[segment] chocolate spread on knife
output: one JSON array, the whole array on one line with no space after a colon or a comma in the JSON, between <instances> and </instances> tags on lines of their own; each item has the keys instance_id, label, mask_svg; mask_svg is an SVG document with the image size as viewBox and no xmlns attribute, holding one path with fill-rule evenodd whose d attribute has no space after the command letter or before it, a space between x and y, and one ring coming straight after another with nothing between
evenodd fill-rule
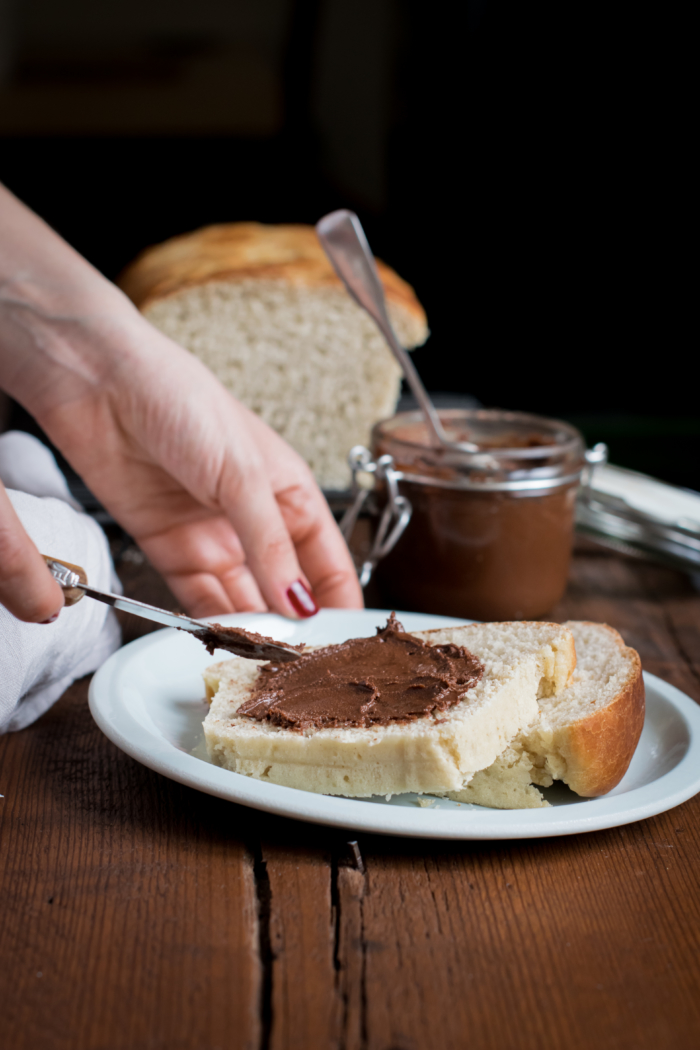
<instances>
[{"instance_id":1,"label":"chocolate spread on knife","mask_svg":"<svg viewBox=\"0 0 700 1050\"><path fill-rule=\"evenodd\" d=\"M378 629L375 637L354 639L305 654L293 662L279 665L272 662L262 668L256 693L238 708L237 714L289 729L300 730L311 728L366 727L409 722L444 711L459 702L465 692L476 685L484 673L484 667L466 648L452 644L431 645L407 633L393 612L386 626Z\"/></svg>"},{"instance_id":2,"label":"chocolate spread on knife","mask_svg":"<svg viewBox=\"0 0 700 1050\"><path fill-rule=\"evenodd\" d=\"M268 646L276 647L280 646L300 652L304 649L304 645L291 645L241 628L224 626L220 624L213 623L200 631L192 632L194 637L198 638L205 646L208 652L212 655L216 649L226 649L242 656L244 651L246 657L268 659L272 657L279 659L278 653L268 651Z\"/></svg>"}]
</instances>

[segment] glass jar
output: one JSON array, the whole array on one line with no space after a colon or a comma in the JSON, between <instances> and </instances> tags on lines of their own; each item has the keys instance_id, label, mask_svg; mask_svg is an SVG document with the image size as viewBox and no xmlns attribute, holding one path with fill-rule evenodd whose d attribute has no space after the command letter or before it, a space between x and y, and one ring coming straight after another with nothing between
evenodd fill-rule
<instances>
[{"instance_id":1,"label":"glass jar","mask_svg":"<svg viewBox=\"0 0 700 1050\"><path fill-rule=\"evenodd\" d=\"M532 619L545 615L561 597L566 586L572 546L576 495L586 462L584 441L580 433L567 423L527 414L487 409L446 409L438 413L450 441L476 444L478 452L434 447L420 412L404 412L374 426L372 437L373 459L391 455L399 492L414 509L405 531L377 567L377 578L386 606L484 620Z\"/></svg>"}]
</instances>

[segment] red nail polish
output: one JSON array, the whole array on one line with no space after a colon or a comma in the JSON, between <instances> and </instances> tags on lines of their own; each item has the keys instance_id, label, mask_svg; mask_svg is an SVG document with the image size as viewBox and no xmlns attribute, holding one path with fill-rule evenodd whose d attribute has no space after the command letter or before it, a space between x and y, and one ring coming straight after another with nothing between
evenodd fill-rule
<instances>
[{"instance_id":1,"label":"red nail polish","mask_svg":"<svg viewBox=\"0 0 700 1050\"><path fill-rule=\"evenodd\" d=\"M316 614L320 610L313 596L306 586L301 580L297 580L287 589L287 596L291 605L300 617L307 618Z\"/></svg>"},{"instance_id":2,"label":"red nail polish","mask_svg":"<svg viewBox=\"0 0 700 1050\"><path fill-rule=\"evenodd\" d=\"M44 621L41 621L38 623L43 624L50 624L54 622L58 619L59 615L58 611L57 613L52 616L48 619Z\"/></svg>"}]
</instances>

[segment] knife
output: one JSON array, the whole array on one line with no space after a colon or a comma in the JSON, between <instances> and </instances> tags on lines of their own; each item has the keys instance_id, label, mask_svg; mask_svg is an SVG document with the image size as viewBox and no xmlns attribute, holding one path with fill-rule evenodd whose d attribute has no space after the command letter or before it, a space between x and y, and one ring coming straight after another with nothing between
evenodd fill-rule
<instances>
[{"instance_id":1,"label":"knife","mask_svg":"<svg viewBox=\"0 0 700 1050\"><path fill-rule=\"evenodd\" d=\"M298 659L305 646L287 646L270 638L235 627L228 627L214 623L204 623L181 614L170 612L136 600L108 592L99 591L89 586L86 572L79 566L43 555L49 570L64 591L65 605L73 605L85 595L118 609L163 625L190 632L206 646L211 654L215 648L224 649L244 658L270 660L276 662L285 662Z\"/></svg>"}]
</instances>

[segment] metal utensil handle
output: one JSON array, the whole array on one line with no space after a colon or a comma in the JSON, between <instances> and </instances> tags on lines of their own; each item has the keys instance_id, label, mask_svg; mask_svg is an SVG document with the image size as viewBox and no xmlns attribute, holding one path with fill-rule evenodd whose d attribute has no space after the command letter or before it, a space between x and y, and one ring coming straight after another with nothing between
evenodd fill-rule
<instances>
[{"instance_id":1,"label":"metal utensil handle","mask_svg":"<svg viewBox=\"0 0 700 1050\"><path fill-rule=\"evenodd\" d=\"M318 237L336 272L350 294L361 307L367 311L380 329L401 367L414 395L424 414L436 446L449 445L448 440L434 406L408 354L397 338L388 316L384 290L377 271L375 261L361 224L356 214L345 209L341 209L321 218L316 227Z\"/></svg>"},{"instance_id":2,"label":"metal utensil handle","mask_svg":"<svg viewBox=\"0 0 700 1050\"><path fill-rule=\"evenodd\" d=\"M353 475L352 487L353 501L340 522L340 529L348 545L361 510L371 490L359 485L359 474L365 473L374 475L375 482L384 480L387 491L387 502L382 512L370 552L358 568L359 583L363 588L367 585L378 562L392 550L407 527L412 514L412 507L409 500L398 492L399 473L394 470L393 459L390 455L384 455L374 462L370 452L363 446L355 446L350 453L348 459Z\"/></svg>"},{"instance_id":3,"label":"metal utensil handle","mask_svg":"<svg viewBox=\"0 0 700 1050\"><path fill-rule=\"evenodd\" d=\"M81 588L79 584L87 584L88 578L84 569L80 566L62 560L60 561L50 556L42 555L51 574L61 587L64 593L64 602L66 606L74 605L84 597L85 593Z\"/></svg>"}]
</instances>

